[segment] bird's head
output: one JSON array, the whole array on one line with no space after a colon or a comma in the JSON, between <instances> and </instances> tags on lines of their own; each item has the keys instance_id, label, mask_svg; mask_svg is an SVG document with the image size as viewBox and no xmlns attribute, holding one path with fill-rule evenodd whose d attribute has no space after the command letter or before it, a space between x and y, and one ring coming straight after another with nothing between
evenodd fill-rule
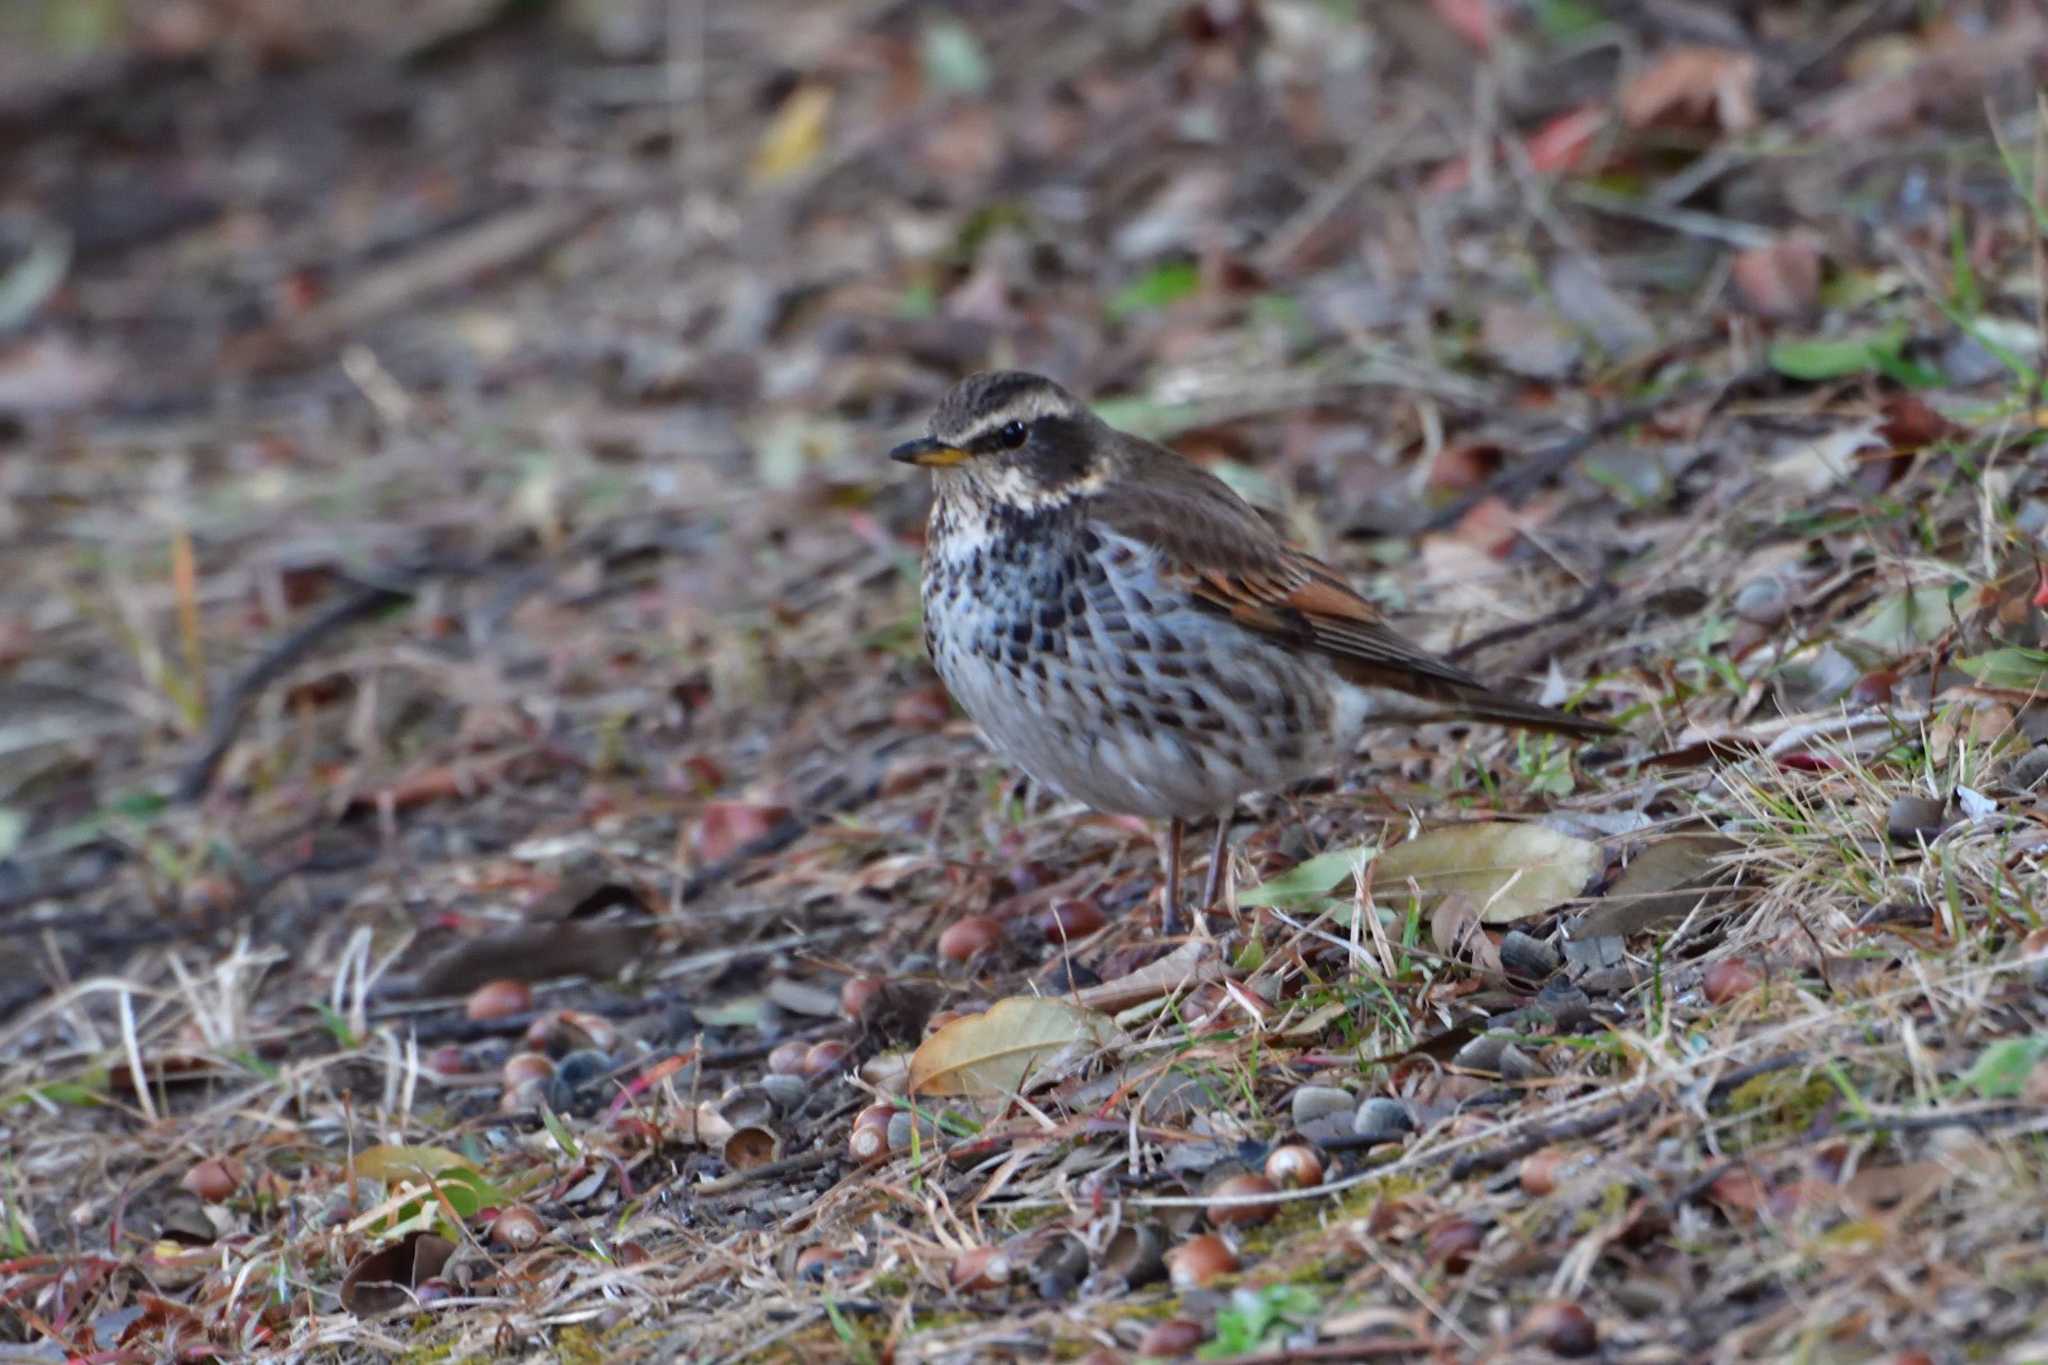
<instances>
[{"instance_id":1,"label":"bird's head","mask_svg":"<svg viewBox=\"0 0 2048 1365\"><path fill-rule=\"evenodd\" d=\"M977 495L1024 512L1046 511L1099 488L1110 472L1115 453L1115 433L1059 384L1039 375L1009 370L973 374L959 383L943 398L931 421L928 435L894 448L892 459L933 470L940 497Z\"/></svg>"}]
</instances>

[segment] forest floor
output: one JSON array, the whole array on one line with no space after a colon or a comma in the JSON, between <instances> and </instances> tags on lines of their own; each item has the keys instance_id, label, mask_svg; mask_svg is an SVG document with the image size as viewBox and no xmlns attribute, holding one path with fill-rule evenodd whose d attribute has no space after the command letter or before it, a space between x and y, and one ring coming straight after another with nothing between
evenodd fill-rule
<instances>
[{"instance_id":1,"label":"forest floor","mask_svg":"<svg viewBox=\"0 0 2048 1365\"><path fill-rule=\"evenodd\" d=\"M1951 1361L2048 1358L2048 394L2047 12L2031 0L1695 5L1681 0L1191 0L1085 3L28 0L0 26L0 1362L442 1358L947 1361L1060 1358ZM1620 727L1592 746L1454 725L1380 734L1318 782L1242 804L1221 902L1163 939L1154 830L1049 798L984 749L923 658L916 590L928 482L884 459L962 373L1037 369L1232 481L1430 645L1489 678Z\"/></svg>"}]
</instances>

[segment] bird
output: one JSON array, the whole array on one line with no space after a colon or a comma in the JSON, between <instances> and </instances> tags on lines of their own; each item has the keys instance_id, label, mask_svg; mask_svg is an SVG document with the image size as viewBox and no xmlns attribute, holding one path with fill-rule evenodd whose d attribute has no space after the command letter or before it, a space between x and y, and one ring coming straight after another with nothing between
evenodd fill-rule
<instances>
[{"instance_id":1,"label":"bird","mask_svg":"<svg viewBox=\"0 0 2048 1365\"><path fill-rule=\"evenodd\" d=\"M1469 719L1587 739L1616 733L1609 724L1510 696L1405 639L1331 566L1291 543L1216 475L1168 448L1111 426L1057 382L1032 372L990 371L964 377L940 400L924 435L894 447L891 459L930 471L934 486L921 573L924 644L940 679L992 748L1043 787L1099 811L1167 822L1162 848L1162 931L1179 933L1182 845L1191 822L1217 820L1202 906L1216 903L1233 812L1244 795L1283 789L1343 764L1371 727Z\"/></svg>"}]
</instances>

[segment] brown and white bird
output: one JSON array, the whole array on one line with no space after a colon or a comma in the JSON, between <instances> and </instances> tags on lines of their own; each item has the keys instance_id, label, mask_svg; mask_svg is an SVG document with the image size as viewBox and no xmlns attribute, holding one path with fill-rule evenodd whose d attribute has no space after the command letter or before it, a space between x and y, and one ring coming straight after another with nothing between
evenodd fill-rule
<instances>
[{"instance_id":1,"label":"brown and white bird","mask_svg":"<svg viewBox=\"0 0 2048 1365\"><path fill-rule=\"evenodd\" d=\"M1285 787L1343 763L1368 727L1467 718L1582 737L1612 734L1612 726L1504 695L1404 639L1329 566L1291 545L1222 481L1168 449L1110 427L1059 385L1034 373L992 372L969 376L942 399L926 436L895 448L892 459L933 470L936 495L929 522L922 583L926 648L949 690L996 750L1046 787L1098 810L1166 820L1164 915L1170 933L1178 915L1181 844L1188 821L1219 820L1203 904L1216 900L1229 815L1240 796Z\"/></svg>"}]
</instances>

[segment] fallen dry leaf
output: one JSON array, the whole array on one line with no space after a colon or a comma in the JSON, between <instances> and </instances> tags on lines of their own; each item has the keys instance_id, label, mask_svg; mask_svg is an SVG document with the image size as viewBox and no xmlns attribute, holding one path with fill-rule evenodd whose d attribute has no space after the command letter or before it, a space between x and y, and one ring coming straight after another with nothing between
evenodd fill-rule
<instances>
[{"instance_id":1,"label":"fallen dry leaf","mask_svg":"<svg viewBox=\"0 0 2048 1365\"><path fill-rule=\"evenodd\" d=\"M1624 87L1619 98L1623 119L1632 129L1670 123L1695 124L1710 122L1727 132L1742 132L1754 126L1758 119L1755 98L1758 69L1756 58L1748 53L1716 47L1686 46L1665 51Z\"/></svg>"},{"instance_id":2,"label":"fallen dry leaf","mask_svg":"<svg viewBox=\"0 0 2048 1365\"><path fill-rule=\"evenodd\" d=\"M1503 971L1499 950L1482 930L1478 907L1468 895L1451 894L1443 897L1430 915L1432 940L1438 952L1448 957L1456 957L1467 952L1480 970L1499 976Z\"/></svg>"},{"instance_id":3,"label":"fallen dry leaf","mask_svg":"<svg viewBox=\"0 0 2048 1365\"><path fill-rule=\"evenodd\" d=\"M1569 376L1585 348L1582 339L1558 317L1552 308L1502 299L1489 302L1482 310L1480 346L1494 361L1512 373L1530 378L1556 380Z\"/></svg>"},{"instance_id":4,"label":"fallen dry leaf","mask_svg":"<svg viewBox=\"0 0 2048 1365\"><path fill-rule=\"evenodd\" d=\"M1479 51L1484 52L1490 49L1497 36L1500 25L1491 0L1431 0L1432 7L1439 19Z\"/></svg>"},{"instance_id":5,"label":"fallen dry leaf","mask_svg":"<svg viewBox=\"0 0 2048 1365\"><path fill-rule=\"evenodd\" d=\"M2030 6L2019 6L2012 19L1994 31L1932 45L1919 60L1907 64L1897 51L1869 64L1874 73L1819 104L1812 120L1824 134L1845 139L1859 138L1907 124L1925 109L1940 106L1959 106L1976 101L2000 77L2038 60L2048 47L2048 21Z\"/></svg>"},{"instance_id":6,"label":"fallen dry leaf","mask_svg":"<svg viewBox=\"0 0 2048 1365\"><path fill-rule=\"evenodd\" d=\"M439 1274L455 1251L455 1243L433 1233L413 1233L400 1241L360 1257L346 1273L338 1295L343 1308L357 1316L370 1316L415 1304L417 1286Z\"/></svg>"},{"instance_id":7,"label":"fallen dry leaf","mask_svg":"<svg viewBox=\"0 0 2048 1365\"><path fill-rule=\"evenodd\" d=\"M1180 989L1214 980L1223 974L1223 962L1214 944L1204 940L1190 940L1163 958L1127 975L1078 992L1074 998L1081 1007L1106 1013L1114 1013Z\"/></svg>"},{"instance_id":8,"label":"fallen dry leaf","mask_svg":"<svg viewBox=\"0 0 2048 1365\"><path fill-rule=\"evenodd\" d=\"M1718 886L1723 888L1731 873L1724 865L1725 856L1741 847L1736 842L1716 833L1680 833L1652 841L1636 854L1608 889L1604 898L1571 932L1577 941L1608 935L1631 935L1682 917Z\"/></svg>"},{"instance_id":9,"label":"fallen dry leaf","mask_svg":"<svg viewBox=\"0 0 2048 1365\"><path fill-rule=\"evenodd\" d=\"M706 863L722 862L751 841L763 837L789 817L788 807L741 802L721 801L708 803L702 810L693 833L694 852Z\"/></svg>"},{"instance_id":10,"label":"fallen dry leaf","mask_svg":"<svg viewBox=\"0 0 2048 1365\"><path fill-rule=\"evenodd\" d=\"M1769 244L1738 251L1732 263L1732 279L1738 293L1753 311L1765 317L1790 318L1809 313L1817 300L1821 277L1821 254L1819 244L1808 234L1796 233L1782 236Z\"/></svg>"},{"instance_id":11,"label":"fallen dry leaf","mask_svg":"<svg viewBox=\"0 0 2048 1365\"><path fill-rule=\"evenodd\" d=\"M1796 438L1783 443L1766 466L1767 476L1809 493L1820 493L1850 479L1856 471L1858 452L1883 446L1878 418L1861 418L1818 436Z\"/></svg>"},{"instance_id":12,"label":"fallen dry leaf","mask_svg":"<svg viewBox=\"0 0 2048 1365\"><path fill-rule=\"evenodd\" d=\"M1534 824L1486 822L1440 828L1380 852L1374 862L1374 887L1395 893L1411 881L1428 897L1459 893L1472 899L1482 924L1503 924L1538 914L1581 894L1605 864L1601 845Z\"/></svg>"},{"instance_id":13,"label":"fallen dry leaf","mask_svg":"<svg viewBox=\"0 0 2048 1365\"><path fill-rule=\"evenodd\" d=\"M771 183L794 176L814 162L824 147L826 130L833 103L833 90L822 84L808 83L799 86L785 99L756 147L749 172L758 183Z\"/></svg>"},{"instance_id":14,"label":"fallen dry leaf","mask_svg":"<svg viewBox=\"0 0 2048 1365\"><path fill-rule=\"evenodd\" d=\"M1560 114L1548 120L1525 140L1524 149L1533 170L1543 173L1553 173L1581 169L1585 157L1599 132L1607 123L1606 111L1590 104Z\"/></svg>"},{"instance_id":15,"label":"fallen dry leaf","mask_svg":"<svg viewBox=\"0 0 2048 1365\"><path fill-rule=\"evenodd\" d=\"M985 1012L966 1016L942 1027L919 1046L910 1062L910 1093L929 1095L1007 1095L1019 1093L1034 1076L1044 1078L1064 1064L1103 1047L1115 1032L1107 1017L1060 999L1024 996L1002 999Z\"/></svg>"},{"instance_id":16,"label":"fallen dry leaf","mask_svg":"<svg viewBox=\"0 0 2048 1365\"><path fill-rule=\"evenodd\" d=\"M1523 141L1522 150L1531 168L1540 173L1560 173L1584 168L1586 156L1602 128L1608 124L1608 112L1600 106L1588 104L1551 118ZM1460 157L1444 164L1424 183L1423 192L1427 198L1465 189L1471 180L1470 158Z\"/></svg>"}]
</instances>

